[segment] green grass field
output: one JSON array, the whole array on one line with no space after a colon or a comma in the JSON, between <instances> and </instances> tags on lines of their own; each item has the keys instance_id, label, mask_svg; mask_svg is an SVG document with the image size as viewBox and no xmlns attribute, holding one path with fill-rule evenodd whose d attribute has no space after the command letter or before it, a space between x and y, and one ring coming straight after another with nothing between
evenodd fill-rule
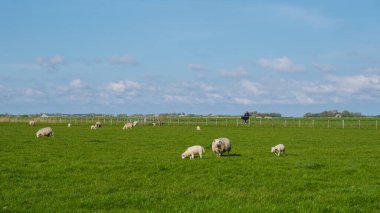
<instances>
[{"instance_id":1,"label":"green grass field","mask_svg":"<svg viewBox=\"0 0 380 213\"><path fill-rule=\"evenodd\" d=\"M135 129L123 131L120 126L105 126L96 130L90 130L89 125L74 125L70 128L63 124L41 124L31 127L24 123L0 123L0 212L163 212L380 212L380 132L373 129L339 129L250 127L201 126L202 131L196 131L194 126L139 126ZM231 155L217 159L210 149L211 140L218 137L229 137L233 143ZM180 156L187 147L198 144L207 148L203 159L183 160ZM36 138L35 133L38 129L51 125L56 135L51 138ZM277 157L270 152L270 147L282 142L286 147L286 155Z\"/></svg>"}]
</instances>

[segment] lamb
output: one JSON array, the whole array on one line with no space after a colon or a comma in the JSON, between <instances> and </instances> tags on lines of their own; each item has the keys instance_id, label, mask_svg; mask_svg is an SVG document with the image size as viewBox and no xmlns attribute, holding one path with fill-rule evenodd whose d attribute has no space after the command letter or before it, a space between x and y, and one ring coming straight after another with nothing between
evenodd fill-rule
<instances>
[{"instance_id":1,"label":"lamb","mask_svg":"<svg viewBox=\"0 0 380 213\"><path fill-rule=\"evenodd\" d=\"M54 135L54 134L51 127L47 127L43 128L37 131L36 134L37 138L45 136L49 137Z\"/></svg>"},{"instance_id":2,"label":"lamb","mask_svg":"<svg viewBox=\"0 0 380 213\"><path fill-rule=\"evenodd\" d=\"M29 123L30 126L34 126L35 125L35 121L34 120L30 120Z\"/></svg>"},{"instance_id":3,"label":"lamb","mask_svg":"<svg viewBox=\"0 0 380 213\"><path fill-rule=\"evenodd\" d=\"M100 128L101 126L101 121L100 123L99 121L95 123L96 128Z\"/></svg>"},{"instance_id":4,"label":"lamb","mask_svg":"<svg viewBox=\"0 0 380 213\"><path fill-rule=\"evenodd\" d=\"M182 159L184 159L188 157L191 159L189 160L194 159L194 155L197 154L198 154L201 159L202 157L202 153L206 152L205 151L203 147L199 145L195 145L190 147L181 155Z\"/></svg>"},{"instance_id":5,"label":"lamb","mask_svg":"<svg viewBox=\"0 0 380 213\"><path fill-rule=\"evenodd\" d=\"M280 156L280 154L285 154L285 146L283 144L279 144L271 148L271 152L278 156Z\"/></svg>"},{"instance_id":6,"label":"lamb","mask_svg":"<svg viewBox=\"0 0 380 213\"><path fill-rule=\"evenodd\" d=\"M70 128L71 127L71 123L68 123L68 127Z\"/></svg>"},{"instance_id":7,"label":"lamb","mask_svg":"<svg viewBox=\"0 0 380 213\"><path fill-rule=\"evenodd\" d=\"M229 139L227 138L217 138L219 139L214 139L214 141L212 143L212 151L217 154L217 157L221 158L222 153L227 152L228 152L228 156L231 149L231 144Z\"/></svg>"},{"instance_id":8,"label":"lamb","mask_svg":"<svg viewBox=\"0 0 380 213\"><path fill-rule=\"evenodd\" d=\"M196 129L198 131L200 131L200 126L197 126Z\"/></svg>"},{"instance_id":9,"label":"lamb","mask_svg":"<svg viewBox=\"0 0 380 213\"><path fill-rule=\"evenodd\" d=\"M133 123L133 127L135 127L138 123L138 121L134 121Z\"/></svg>"},{"instance_id":10,"label":"lamb","mask_svg":"<svg viewBox=\"0 0 380 213\"><path fill-rule=\"evenodd\" d=\"M133 128L133 123L128 122L128 123L125 124L122 129L124 130L125 129L129 129Z\"/></svg>"},{"instance_id":11,"label":"lamb","mask_svg":"<svg viewBox=\"0 0 380 213\"><path fill-rule=\"evenodd\" d=\"M97 128L97 126L95 125L91 125L90 128L92 130Z\"/></svg>"}]
</instances>

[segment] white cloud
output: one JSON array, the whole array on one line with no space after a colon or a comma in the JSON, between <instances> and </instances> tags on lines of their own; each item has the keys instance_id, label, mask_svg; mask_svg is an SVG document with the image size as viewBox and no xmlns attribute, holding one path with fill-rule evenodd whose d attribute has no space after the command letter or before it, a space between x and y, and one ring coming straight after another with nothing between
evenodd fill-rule
<instances>
[{"instance_id":1,"label":"white cloud","mask_svg":"<svg viewBox=\"0 0 380 213\"><path fill-rule=\"evenodd\" d=\"M70 85L71 88L77 88L75 89L83 88L84 86L81 80L79 79L75 79L71 81L69 85Z\"/></svg>"},{"instance_id":2,"label":"white cloud","mask_svg":"<svg viewBox=\"0 0 380 213\"><path fill-rule=\"evenodd\" d=\"M240 84L243 88L245 90L255 95L259 95L264 94L264 90L263 92L260 88L259 90L259 85L256 83L254 83L248 80L242 80L241 79ZM244 92L243 90L242 92Z\"/></svg>"},{"instance_id":3,"label":"white cloud","mask_svg":"<svg viewBox=\"0 0 380 213\"><path fill-rule=\"evenodd\" d=\"M109 83L106 87L107 89L116 92L123 92L129 90L137 90L142 88L142 84L139 83L134 81L116 81L118 82L113 82Z\"/></svg>"},{"instance_id":4,"label":"white cloud","mask_svg":"<svg viewBox=\"0 0 380 213\"><path fill-rule=\"evenodd\" d=\"M289 72L300 72L304 71L304 67L302 65L294 64L291 60L286 57L281 57L279 58L270 59L262 58L257 61L257 62L260 66L278 71Z\"/></svg>"},{"instance_id":5,"label":"white cloud","mask_svg":"<svg viewBox=\"0 0 380 213\"><path fill-rule=\"evenodd\" d=\"M334 83L337 91L346 92L344 93L351 94L361 92L364 90L369 89L376 90L380 90L380 75L367 75L345 76L343 77L339 76L329 75L328 80Z\"/></svg>"},{"instance_id":6,"label":"white cloud","mask_svg":"<svg viewBox=\"0 0 380 213\"><path fill-rule=\"evenodd\" d=\"M57 66L64 64L65 60L63 56L57 55L55 56L49 57L39 56L35 58L35 61L39 66L44 67L50 68L53 69L57 68Z\"/></svg>"},{"instance_id":7,"label":"white cloud","mask_svg":"<svg viewBox=\"0 0 380 213\"><path fill-rule=\"evenodd\" d=\"M235 98L233 99L234 103L241 105L249 105L253 104L253 101L250 100L246 98Z\"/></svg>"},{"instance_id":8,"label":"white cloud","mask_svg":"<svg viewBox=\"0 0 380 213\"><path fill-rule=\"evenodd\" d=\"M229 71L223 70L219 72L221 76L228 77L244 77L249 75L248 71L244 68L243 67L239 67L234 70Z\"/></svg>"},{"instance_id":9,"label":"white cloud","mask_svg":"<svg viewBox=\"0 0 380 213\"><path fill-rule=\"evenodd\" d=\"M208 98L215 99L223 99L223 96L217 93L207 93L204 95Z\"/></svg>"},{"instance_id":10,"label":"white cloud","mask_svg":"<svg viewBox=\"0 0 380 213\"><path fill-rule=\"evenodd\" d=\"M366 69L365 68L364 72L372 74L380 74L380 68L376 67L371 67Z\"/></svg>"},{"instance_id":11,"label":"white cloud","mask_svg":"<svg viewBox=\"0 0 380 213\"><path fill-rule=\"evenodd\" d=\"M122 56L112 56L107 59L107 62L111 64L136 64L139 62L135 59L130 57L131 56L124 55Z\"/></svg>"},{"instance_id":12,"label":"white cloud","mask_svg":"<svg viewBox=\"0 0 380 213\"><path fill-rule=\"evenodd\" d=\"M298 92L294 92L294 94L298 103L303 104L314 104L318 102L306 94L304 93Z\"/></svg>"},{"instance_id":13,"label":"white cloud","mask_svg":"<svg viewBox=\"0 0 380 213\"><path fill-rule=\"evenodd\" d=\"M188 64L188 66L187 66L189 70L199 71L203 71L206 70L206 66L202 64Z\"/></svg>"}]
</instances>

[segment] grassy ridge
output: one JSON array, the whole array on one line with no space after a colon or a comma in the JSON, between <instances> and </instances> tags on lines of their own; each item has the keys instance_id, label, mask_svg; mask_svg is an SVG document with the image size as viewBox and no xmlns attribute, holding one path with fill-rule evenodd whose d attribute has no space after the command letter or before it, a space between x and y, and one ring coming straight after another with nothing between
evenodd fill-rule
<instances>
[{"instance_id":1,"label":"grassy ridge","mask_svg":"<svg viewBox=\"0 0 380 213\"><path fill-rule=\"evenodd\" d=\"M87 125L68 128L64 125L53 125L54 138L36 138L35 133L41 126L29 127L24 124L13 124L1 123L0 128L0 186L1 190L0 203L3 212L36 212L99 211L158 212L162 211L181 212L206 212L299 211L304 212L319 211L366 212L380 211L379 200L380 195L379 132L375 130L353 129L264 128L203 126L201 131L195 131L194 126L141 126L132 130L122 131L120 126L105 126L92 132ZM224 136L232 139L232 155L217 159L210 149L211 139ZM207 147L204 159L182 160L179 155L188 147L197 144ZM287 155L276 158L270 151L270 147L281 142L287 146Z\"/></svg>"}]
</instances>

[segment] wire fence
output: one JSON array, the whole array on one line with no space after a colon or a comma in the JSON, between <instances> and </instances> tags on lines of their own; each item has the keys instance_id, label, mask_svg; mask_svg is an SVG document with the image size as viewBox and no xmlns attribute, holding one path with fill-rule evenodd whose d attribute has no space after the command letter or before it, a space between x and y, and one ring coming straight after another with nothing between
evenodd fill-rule
<instances>
[{"instance_id":1,"label":"wire fence","mask_svg":"<svg viewBox=\"0 0 380 213\"><path fill-rule=\"evenodd\" d=\"M79 117L75 116L49 117L24 117L11 116L7 117L1 117L0 122L19 123L28 123L32 120L37 123L41 123L55 125L67 124L76 125L91 125L98 121L102 123L102 125L121 126L128 122L138 121L138 125L146 126L151 125L157 126L161 125L182 126L188 125L189 126L227 126L262 127L300 128L333 128L348 129L352 128L361 129L373 129L378 130L378 122L377 118L295 118L252 118L248 120L248 123L244 123L239 117L165 117L143 116L113 117Z\"/></svg>"}]
</instances>

